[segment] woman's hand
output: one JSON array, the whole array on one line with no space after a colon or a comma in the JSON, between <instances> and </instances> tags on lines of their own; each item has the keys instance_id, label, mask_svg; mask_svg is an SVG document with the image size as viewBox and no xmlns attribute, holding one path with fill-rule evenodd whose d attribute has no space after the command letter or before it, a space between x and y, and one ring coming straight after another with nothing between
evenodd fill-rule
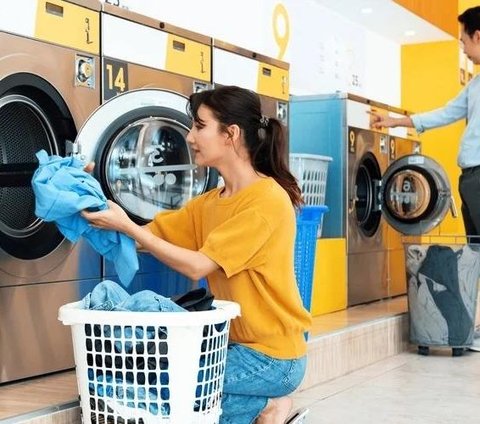
<instances>
[{"instance_id":1,"label":"woman's hand","mask_svg":"<svg viewBox=\"0 0 480 424\"><path fill-rule=\"evenodd\" d=\"M95 166L95 164L94 162L90 162L82 169L86 172L91 174L91 172L92 174Z\"/></svg>"},{"instance_id":2,"label":"woman's hand","mask_svg":"<svg viewBox=\"0 0 480 424\"><path fill-rule=\"evenodd\" d=\"M132 221L121 207L112 201L107 200L108 209L95 212L90 212L84 209L81 213L84 218L88 220L93 227L108 230L114 230L128 234L129 230L137 225Z\"/></svg>"}]
</instances>

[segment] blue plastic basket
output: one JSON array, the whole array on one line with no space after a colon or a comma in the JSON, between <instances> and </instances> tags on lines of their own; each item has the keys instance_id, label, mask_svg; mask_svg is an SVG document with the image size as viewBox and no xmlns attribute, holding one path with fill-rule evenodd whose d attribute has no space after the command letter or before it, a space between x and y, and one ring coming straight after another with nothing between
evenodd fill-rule
<instances>
[{"instance_id":1,"label":"blue plastic basket","mask_svg":"<svg viewBox=\"0 0 480 424\"><path fill-rule=\"evenodd\" d=\"M297 231L295 245L295 256L294 261L295 273L301 297L305 308L310 311L311 303L312 286L318 228L324 213L328 212L328 207L323 204L318 206L305 206L300 209L297 214L296 229Z\"/></svg>"}]
</instances>

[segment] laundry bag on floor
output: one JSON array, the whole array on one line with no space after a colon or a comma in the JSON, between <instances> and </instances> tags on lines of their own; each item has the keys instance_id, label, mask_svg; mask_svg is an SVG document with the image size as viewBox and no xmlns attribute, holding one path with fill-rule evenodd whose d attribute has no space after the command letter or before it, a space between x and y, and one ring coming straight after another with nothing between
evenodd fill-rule
<instances>
[{"instance_id":1,"label":"laundry bag on floor","mask_svg":"<svg viewBox=\"0 0 480 424\"><path fill-rule=\"evenodd\" d=\"M84 423L111 423L134 424L170 423L175 424L217 424L221 413L221 397L223 385L230 321L241 313L239 305L233 302L215 301L212 310L197 312L135 312L82 310L82 302L66 304L59 309L59 320L71 327L81 408Z\"/></svg>"},{"instance_id":2,"label":"laundry bag on floor","mask_svg":"<svg viewBox=\"0 0 480 424\"><path fill-rule=\"evenodd\" d=\"M405 245L405 252L410 330L410 342L419 346L419 353L428 353L428 346L444 346L454 348L454 354L461 354L462 348L471 346L473 342L478 288L480 273L480 245L466 242L465 237L441 236L424 236L416 241L412 237Z\"/></svg>"}]
</instances>

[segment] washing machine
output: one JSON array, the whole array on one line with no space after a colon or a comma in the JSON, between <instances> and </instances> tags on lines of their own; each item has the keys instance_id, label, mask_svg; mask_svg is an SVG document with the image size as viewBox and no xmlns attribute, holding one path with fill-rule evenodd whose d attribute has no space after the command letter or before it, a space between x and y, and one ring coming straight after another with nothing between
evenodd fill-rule
<instances>
[{"instance_id":1,"label":"washing machine","mask_svg":"<svg viewBox=\"0 0 480 424\"><path fill-rule=\"evenodd\" d=\"M398 135L390 130L377 131L370 128L370 111L399 114L401 110L344 92L326 95L292 97L290 101L290 148L293 153L307 153L331 156L326 192L326 201L330 210L323 221L322 238L346 238L348 301L349 306L384 298L404 292L405 272L401 234L424 234L440 223L451 204L450 187L448 178L436 162L417 153L419 142Z\"/></svg>"},{"instance_id":2,"label":"washing machine","mask_svg":"<svg viewBox=\"0 0 480 424\"><path fill-rule=\"evenodd\" d=\"M142 224L151 220L156 212L163 210L173 210L182 207L187 201L217 185L217 172L213 169L196 166L186 139L191 123L186 111L186 100L191 94L211 87L211 38L166 23L104 2L101 14L101 51L103 88L102 93L102 111L98 113L106 118L106 122L97 124L105 132L96 134L91 139L102 140L95 147L96 154L87 156L97 163L96 174L106 195L124 208L133 220ZM172 270L147 253L139 253L140 267L134 280L126 289L131 293L144 289L150 289L165 296L187 292L194 283ZM104 260L103 273L104 278L118 280L112 263ZM130 95L116 100L126 92ZM126 97L131 105L123 103ZM80 143L81 148L85 150L84 143Z\"/></svg>"},{"instance_id":3,"label":"washing machine","mask_svg":"<svg viewBox=\"0 0 480 424\"><path fill-rule=\"evenodd\" d=\"M90 0L18 0L1 9L0 18L0 303L0 383L74 367L70 330L57 320L58 307L66 303L78 300L82 292L90 290L101 278L101 258L86 243L80 242L74 246L61 235L53 223L46 223L34 215L35 201L31 183L32 175L39 164L34 153L43 148L50 154L64 155L68 153L79 128L100 103L99 20L100 3Z\"/></svg>"},{"instance_id":4,"label":"washing machine","mask_svg":"<svg viewBox=\"0 0 480 424\"><path fill-rule=\"evenodd\" d=\"M259 94L262 107L262 113L268 117L274 117L280 120L288 132L289 73L289 64L285 62L233 45L218 39L213 39L213 71L212 78L214 85L234 85L251 90ZM288 148L286 154L288 158Z\"/></svg>"},{"instance_id":5,"label":"washing machine","mask_svg":"<svg viewBox=\"0 0 480 424\"><path fill-rule=\"evenodd\" d=\"M348 304L354 304L387 297L389 280L388 271L388 258L387 229L388 225L383 217L380 204L376 201L382 178L389 164L389 157L388 153L389 145L388 135L374 132L367 128L360 126L353 126L353 122L348 128L347 183L347 220L346 225L348 281Z\"/></svg>"}]
</instances>

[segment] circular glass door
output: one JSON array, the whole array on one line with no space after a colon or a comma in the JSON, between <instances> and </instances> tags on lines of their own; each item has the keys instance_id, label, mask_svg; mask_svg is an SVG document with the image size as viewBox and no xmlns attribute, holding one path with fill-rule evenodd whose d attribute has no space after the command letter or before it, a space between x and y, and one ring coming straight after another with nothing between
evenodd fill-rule
<instances>
[{"instance_id":1,"label":"circular glass door","mask_svg":"<svg viewBox=\"0 0 480 424\"><path fill-rule=\"evenodd\" d=\"M150 221L158 210L178 209L193 197L205 191L208 179L208 168L198 167L193 163L193 155L186 140L189 129L186 125L172 119L157 116L140 119L131 123L114 136L103 152L104 182L112 199L132 215L142 220Z\"/></svg>"},{"instance_id":2,"label":"circular glass door","mask_svg":"<svg viewBox=\"0 0 480 424\"><path fill-rule=\"evenodd\" d=\"M451 191L448 178L442 167L432 159L421 155L408 155L392 163L385 173L382 185L382 206L384 215L388 223L398 231L407 235L417 235L425 233L436 227L441 221L449 209L451 200Z\"/></svg>"},{"instance_id":3,"label":"circular glass door","mask_svg":"<svg viewBox=\"0 0 480 424\"><path fill-rule=\"evenodd\" d=\"M210 168L196 166L186 137L192 123L187 114L187 98L177 93L158 89L141 89L130 91L112 98L95 111L80 130L76 143L80 156L85 162L96 161L95 175L100 182L106 196L117 203L138 223L148 223L158 211L177 209L194 197L217 185L217 173Z\"/></svg>"},{"instance_id":4,"label":"circular glass door","mask_svg":"<svg viewBox=\"0 0 480 424\"><path fill-rule=\"evenodd\" d=\"M35 198L31 184L32 176L39 164L35 154L38 150L45 149L49 155L59 154L55 132L51 124L48 109L43 108L41 102L22 94L20 89L16 94L6 93L0 100L0 246L2 250L12 257L28 260L40 258L49 254L62 242L63 238L53 223L47 223L35 216ZM15 267L12 262L10 272L16 274Z\"/></svg>"},{"instance_id":5,"label":"circular glass door","mask_svg":"<svg viewBox=\"0 0 480 424\"><path fill-rule=\"evenodd\" d=\"M371 237L377 230L380 223L381 215L379 210L377 198L378 190L378 183L380 179L380 169L378 163L373 154L367 152L360 161L355 179L355 191L354 198L356 222L360 229L366 236Z\"/></svg>"}]
</instances>

